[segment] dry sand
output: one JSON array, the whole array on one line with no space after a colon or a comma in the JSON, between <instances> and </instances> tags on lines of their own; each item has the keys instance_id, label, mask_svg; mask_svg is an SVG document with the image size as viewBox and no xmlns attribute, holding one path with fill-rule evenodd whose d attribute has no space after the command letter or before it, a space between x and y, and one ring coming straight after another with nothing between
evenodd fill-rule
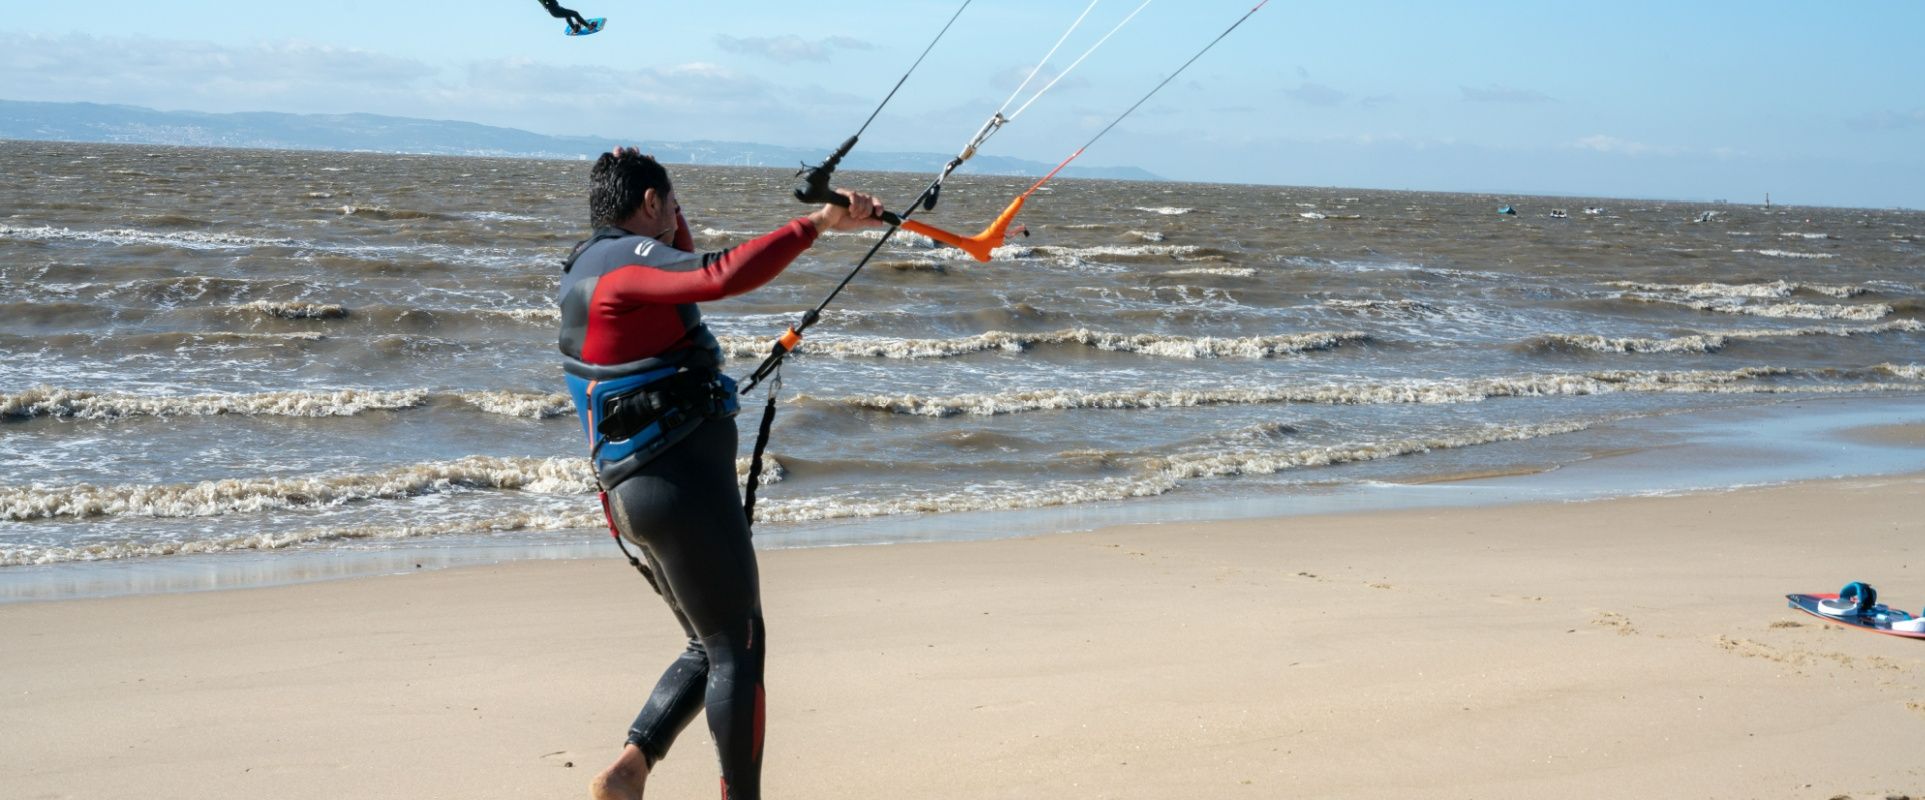
<instances>
[{"instance_id":1,"label":"dry sand","mask_svg":"<svg viewBox=\"0 0 1925 800\"><path fill-rule=\"evenodd\" d=\"M767 794L780 798L1827 798L1925 794L1925 643L1846 630L1789 611L1780 596L1866 580L1911 610L1925 603L1925 477L1909 476L1677 497L1136 527L1005 541L779 551L762 557L771 648ZM668 613L612 551L607 560L522 563L254 590L0 606L0 796L11 798L574 798L615 752L649 685L679 647ZM714 797L715 758L699 721L657 771L651 797Z\"/></svg>"}]
</instances>

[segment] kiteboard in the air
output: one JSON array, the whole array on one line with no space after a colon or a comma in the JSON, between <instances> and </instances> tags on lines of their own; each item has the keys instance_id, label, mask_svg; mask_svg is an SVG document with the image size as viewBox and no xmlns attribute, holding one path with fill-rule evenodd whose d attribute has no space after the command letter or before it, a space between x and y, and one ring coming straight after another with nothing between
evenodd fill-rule
<instances>
[{"instance_id":1,"label":"kiteboard in the air","mask_svg":"<svg viewBox=\"0 0 1925 800\"><path fill-rule=\"evenodd\" d=\"M605 26L605 18L592 18L587 20L587 27L578 27L570 26L567 30L567 35L572 36L583 36L593 34L602 30Z\"/></svg>"},{"instance_id":2,"label":"kiteboard in the air","mask_svg":"<svg viewBox=\"0 0 1925 800\"><path fill-rule=\"evenodd\" d=\"M1788 594L1786 598L1790 607L1831 622L1883 634L1916 639L1925 639L1925 618L1876 602L1876 591L1864 583L1854 582L1844 587L1839 593L1813 594Z\"/></svg>"}]
</instances>

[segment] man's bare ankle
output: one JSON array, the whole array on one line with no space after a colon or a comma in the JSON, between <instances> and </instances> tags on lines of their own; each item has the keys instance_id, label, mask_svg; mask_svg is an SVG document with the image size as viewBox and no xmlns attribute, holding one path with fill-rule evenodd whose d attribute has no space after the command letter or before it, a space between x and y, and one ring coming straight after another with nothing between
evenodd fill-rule
<instances>
[{"instance_id":1,"label":"man's bare ankle","mask_svg":"<svg viewBox=\"0 0 1925 800\"><path fill-rule=\"evenodd\" d=\"M649 769L646 758L634 744L626 746L620 757L591 781L591 797L595 800L641 800Z\"/></svg>"}]
</instances>

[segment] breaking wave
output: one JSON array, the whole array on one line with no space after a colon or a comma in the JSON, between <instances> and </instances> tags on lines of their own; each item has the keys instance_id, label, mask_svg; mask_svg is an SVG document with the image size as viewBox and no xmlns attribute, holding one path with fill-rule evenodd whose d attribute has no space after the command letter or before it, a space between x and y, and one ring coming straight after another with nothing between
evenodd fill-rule
<instances>
[{"instance_id":1,"label":"breaking wave","mask_svg":"<svg viewBox=\"0 0 1925 800\"><path fill-rule=\"evenodd\" d=\"M911 249L933 249L945 246L926 236L898 229L889 239L890 244ZM859 230L850 232L832 231L824 235L828 237L845 237L869 240L881 239L885 231L869 230Z\"/></svg>"},{"instance_id":2,"label":"breaking wave","mask_svg":"<svg viewBox=\"0 0 1925 800\"><path fill-rule=\"evenodd\" d=\"M1733 340L1751 340L1822 336L1848 337L1898 332L1925 332L1925 322L1911 319L1900 319L1866 326L1810 326L1801 328L1709 331L1668 338L1611 337L1589 334L1549 334L1531 338L1521 344L1519 348L1528 351L1585 351L1628 354L1665 353L1712 353L1723 349Z\"/></svg>"},{"instance_id":3,"label":"breaking wave","mask_svg":"<svg viewBox=\"0 0 1925 800\"><path fill-rule=\"evenodd\" d=\"M190 232L164 232L125 228L85 231L47 226L22 227L0 224L0 239L89 242L110 245L151 245L193 250L243 250L259 248L290 248L388 263L400 258L416 258L437 264L464 264L486 266L523 266L544 260L519 249L494 247L487 248L461 247L443 244L374 245L339 243L322 243L284 238L256 237L222 233Z\"/></svg>"},{"instance_id":4,"label":"breaking wave","mask_svg":"<svg viewBox=\"0 0 1925 800\"><path fill-rule=\"evenodd\" d=\"M1433 305L1420 301L1406 299L1386 300L1377 299L1363 300L1337 299L1324 299L1321 304L1328 308L1349 311L1429 312L1437 310Z\"/></svg>"},{"instance_id":5,"label":"breaking wave","mask_svg":"<svg viewBox=\"0 0 1925 800\"><path fill-rule=\"evenodd\" d=\"M455 520L414 525L385 526L373 525L310 528L296 531L241 534L183 541L140 541L62 546L36 546L0 547L0 566L14 566L246 551L268 551L326 542L368 540L402 540L454 535L595 528L605 524L599 511L565 514L530 512L485 519Z\"/></svg>"},{"instance_id":6,"label":"breaking wave","mask_svg":"<svg viewBox=\"0 0 1925 800\"><path fill-rule=\"evenodd\" d=\"M1851 286L1797 283L1779 280L1765 283L1731 284L1712 282L1693 284L1661 284L1620 281L1607 282L1603 285L1645 292L1677 293L1692 298L1787 298L1800 291L1810 292L1838 298L1848 298L1870 293L1870 289L1860 286Z\"/></svg>"},{"instance_id":7,"label":"breaking wave","mask_svg":"<svg viewBox=\"0 0 1925 800\"><path fill-rule=\"evenodd\" d=\"M0 519L15 521L125 517L168 518L210 517L275 510L332 507L363 501L394 499L467 490L517 491L543 495L587 496L597 487L585 457L505 457L471 456L451 461L409 465L371 473L275 478L224 479L177 484L133 484L113 486L0 486ZM369 533L340 533L348 528L324 537L318 532L281 537L267 533L222 541L277 541L276 547L328 538L365 538ZM471 523L364 529L444 532L527 529L531 524L524 522L511 526L466 527ZM766 454L761 486L782 482L787 470L778 456ZM588 522L536 527L545 530L601 525L599 513ZM749 458L737 459L737 486L746 484ZM0 556L0 564L17 563Z\"/></svg>"},{"instance_id":8,"label":"breaking wave","mask_svg":"<svg viewBox=\"0 0 1925 800\"><path fill-rule=\"evenodd\" d=\"M1135 207L1135 210L1161 215L1168 216L1185 215L1193 212L1195 208L1164 206L1157 207Z\"/></svg>"},{"instance_id":9,"label":"breaking wave","mask_svg":"<svg viewBox=\"0 0 1925 800\"><path fill-rule=\"evenodd\" d=\"M352 204L340 206L340 213L346 216L356 216L383 221L432 220L452 220L458 217L442 213L405 209L395 209L379 206L357 206Z\"/></svg>"},{"instance_id":10,"label":"breaking wave","mask_svg":"<svg viewBox=\"0 0 1925 800\"><path fill-rule=\"evenodd\" d=\"M1135 245L1101 245L1085 247L1061 247L1044 245L1033 248L1036 254L1042 256L1063 256L1081 259L1140 259L1221 260L1226 254L1223 250L1195 245L1139 244Z\"/></svg>"},{"instance_id":11,"label":"breaking wave","mask_svg":"<svg viewBox=\"0 0 1925 800\"><path fill-rule=\"evenodd\" d=\"M497 312L519 322L528 323L543 323L560 322L560 308L516 308L514 309L504 309Z\"/></svg>"},{"instance_id":12,"label":"breaking wave","mask_svg":"<svg viewBox=\"0 0 1925 800\"><path fill-rule=\"evenodd\" d=\"M252 237L220 233L184 232L173 233L149 231L137 229L110 229L95 231L80 231L49 226L20 227L0 224L0 238L28 240L81 241L119 245L142 244L169 246L190 249L244 249L260 247L305 247L307 243L289 239Z\"/></svg>"},{"instance_id":13,"label":"breaking wave","mask_svg":"<svg viewBox=\"0 0 1925 800\"><path fill-rule=\"evenodd\" d=\"M1704 335L1738 339L1757 339L1814 336L1838 336L1845 337L1900 332L1925 332L1925 322L1913 319L1899 319L1876 324L1861 326L1811 326L1799 328L1754 330L1736 330L1708 332Z\"/></svg>"},{"instance_id":14,"label":"breaking wave","mask_svg":"<svg viewBox=\"0 0 1925 800\"><path fill-rule=\"evenodd\" d=\"M572 398L564 393L539 393L496 391L481 391L461 395L460 399L487 413L531 419L544 419L575 414Z\"/></svg>"},{"instance_id":15,"label":"breaking wave","mask_svg":"<svg viewBox=\"0 0 1925 800\"><path fill-rule=\"evenodd\" d=\"M1830 259L1835 258L1835 254L1821 253L1811 253L1788 251L1776 249L1759 249L1755 250L1739 249L1733 249L1733 253L1752 253L1771 257L1801 259Z\"/></svg>"},{"instance_id":16,"label":"breaking wave","mask_svg":"<svg viewBox=\"0 0 1925 800\"><path fill-rule=\"evenodd\" d=\"M296 332L276 333L224 331L163 331L122 335L82 333L26 336L0 334L0 347L72 348L97 351L105 346L125 354L152 352L161 350L179 352L197 348L272 347L303 342L315 342L328 338L322 334L314 332Z\"/></svg>"},{"instance_id":17,"label":"breaking wave","mask_svg":"<svg viewBox=\"0 0 1925 800\"><path fill-rule=\"evenodd\" d=\"M1196 337L1160 334L1129 334L1073 329L1039 333L1021 333L994 331L972 336L940 339L904 339L898 338L828 339L805 342L798 352L803 355L824 355L837 358L873 358L906 359L946 358L991 351L1022 352L1038 346L1083 346L1105 351L1130 352L1162 357L1191 359L1229 357L1264 358L1327 349L1368 341L1368 335L1357 332L1319 332L1256 337ZM720 337L725 354L733 358L758 358L767 353L767 338Z\"/></svg>"},{"instance_id":18,"label":"breaking wave","mask_svg":"<svg viewBox=\"0 0 1925 800\"><path fill-rule=\"evenodd\" d=\"M95 419L153 416L202 416L223 414L304 417L352 416L371 410L394 410L424 405L430 394L422 389L393 391L346 389L330 391L286 391L250 394L216 394L173 396L153 396L71 390L42 386L14 394L0 394L0 419L44 417Z\"/></svg>"},{"instance_id":19,"label":"breaking wave","mask_svg":"<svg viewBox=\"0 0 1925 800\"><path fill-rule=\"evenodd\" d=\"M184 484L97 486L85 484L63 487L0 487L0 519L16 521L60 518L137 517L204 517L278 509L336 506L350 502L407 497L467 489L517 490L545 494L586 494L596 485L584 458L507 458L472 456L453 461L405 466L374 473L308 477L211 480Z\"/></svg>"},{"instance_id":20,"label":"breaking wave","mask_svg":"<svg viewBox=\"0 0 1925 800\"><path fill-rule=\"evenodd\" d=\"M1212 275L1230 277L1254 277L1257 273L1256 268L1238 267L1193 267L1170 271L1161 274L1172 276Z\"/></svg>"},{"instance_id":21,"label":"breaking wave","mask_svg":"<svg viewBox=\"0 0 1925 800\"><path fill-rule=\"evenodd\" d=\"M1281 451L1253 450L1249 449L1229 452L1196 452L1162 459L1156 466L1159 473L1178 480L1271 474L1287 470L1359 462L1509 441L1526 440L1587 430L1591 425L1582 421L1518 426L1490 426L1458 434L1393 440L1375 443L1333 445Z\"/></svg>"},{"instance_id":22,"label":"breaking wave","mask_svg":"<svg viewBox=\"0 0 1925 800\"><path fill-rule=\"evenodd\" d=\"M1250 449L1188 453L1140 460L1135 476L1085 481L1062 481L1036 485L1002 485L887 499L809 498L773 500L757 507L758 520L803 521L900 515L1028 509L1125 500L1168 494L1189 480L1271 474L1289 470L1385 459L1428 452L1571 433L1589 428L1587 423L1569 422L1520 426L1491 426L1459 434L1350 445L1338 445L1280 450Z\"/></svg>"},{"instance_id":23,"label":"breaking wave","mask_svg":"<svg viewBox=\"0 0 1925 800\"><path fill-rule=\"evenodd\" d=\"M1727 343L1727 337L1714 335L1695 335L1664 339L1638 338L1620 338L1586 334L1549 334L1528 339L1521 348L1530 351L1583 351L1628 354L1669 353L1711 353L1722 349Z\"/></svg>"},{"instance_id":24,"label":"breaking wave","mask_svg":"<svg viewBox=\"0 0 1925 800\"><path fill-rule=\"evenodd\" d=\"M1889 384L1765 384L1761 379L1794 375L1792 370L1775 367L1751 367L1725 371L1605 371L1576 374L1529 374L1514 377L1442 380L1411 380L1356 384L1327 384L1312 386L1092 392L1054 389L933 397L910 395L871 395L820 399L797 397L834 407L929 417L964 415L985 416L1054 410L1174 408L1222 405L1297 403L1350 405L1466 403L1494 398L1576 396L1624 392L1737 394L1844 393L1916 388Z\"/></svg>"},{"instance_id":25,"label":"breaking wave","mask_svg":"<svg viewBox=\"0 0 1925 800\"><path fill-rule=\"evenodd\" d=\"M11 394L0 394L0 419L23 419L45 417L99 420L138 417L238 415L247 416L324 417L355 416L370 411L413 409L436 402L467 404L488 413L532 419L544 419L573 413L572 401L566 394L495 391L437 393L422 389L382 390L356 389L320 390L297 390L246 394L218 394L159 396L64 389L42 386Z\"/></svg>"},{"instance_id":26,"label":"breaking wave","mask_svg":"<svg viewBox=\"0 0 1925 800\"><path fill-rule=\"evenodd\" d=\"M1887 304L1822 304L1791 302L1781 303L1751 303L1735 298L1703 299L1684 299L1627 292L1621 298L1637 302L1670 304L1700 310L1734 315L1802 319L1830 319L1864 321L1878 320L1891 315L1895 308Z\"/></svg>"},{"instance_id":27,"label":"breaking wave","mask_svg":"<svg viewBox=\"0 0 1925 800\"><path fill-rule=\"evenodd\" d=\"M1712 311L1728 314L1780 318L1825 319L1836 319L1862 321L1878 320L1893 313L1893 306L1882 304L1848 305L1825 305L1804 303L1740 304L1712 301L1684 301L1679 303L1699 310Z\"/></svg>"},{"instance_id":28,"label":"breaking wave","mask_svg":"<svg viewBox=\"0 0 1925 800\"><path fill-rule=\"evenodd\" d=\"M257 315L293 320L330 320L346 318L349 314L348 308L340 305L300 301L271 301L262 300L228 307L229 310L246 314Z\"/></svg>"}]
</instances>

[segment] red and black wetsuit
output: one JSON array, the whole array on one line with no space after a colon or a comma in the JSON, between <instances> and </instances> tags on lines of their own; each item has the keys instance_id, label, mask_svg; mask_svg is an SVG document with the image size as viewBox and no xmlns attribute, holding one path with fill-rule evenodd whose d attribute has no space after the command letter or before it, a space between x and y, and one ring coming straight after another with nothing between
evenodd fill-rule
<instances>
[{"instance_id":1,"label":"red and black wetsuit","mask_svg":"<svg viewBox=\"0 0 1925 800\"><path fill-rule=\"evenodd\" d=\"M735 472L737 433L732 418L701 417L650 458L631 457L596 466L607 490L609 519L620 536L638 545L651 565L657 587L689 637L689 645L660 678L626 739L643 750L651 765L664 756L675 737L704 709L720 756L725 799L758 799L764 723L763 671L765 647L757 567ZM723 358L694 303L742 294L769 282L817 238L813 223L801 218L733 250L695 254L686 224L680 217L673 247L617 228L602 229L575 250L562 281L560 349L571 384L614 382L675 370L716 372ZM593 442L596 428L585 416L585 430Z\"/></svg>"},{"instance_id":2,"label":"red and black wetsuit","mask_svg":"<svg viewBox=\"0 0 1925 800\"><path fill-rule=\"evenodd\" d=\"M597 230L593 238L578 246L565 270L559 294L562 318L560 346L567 372L591 378L611 378L673 364L714 370L722 362L719 347L708 332L694 304L746 293L770 281L816 240L816 230L806 218L798 218L768 234L734 248L714 253L695 253L687 224L679 215L673 245L611 227Z\"/></svg>"}]
</instances>

